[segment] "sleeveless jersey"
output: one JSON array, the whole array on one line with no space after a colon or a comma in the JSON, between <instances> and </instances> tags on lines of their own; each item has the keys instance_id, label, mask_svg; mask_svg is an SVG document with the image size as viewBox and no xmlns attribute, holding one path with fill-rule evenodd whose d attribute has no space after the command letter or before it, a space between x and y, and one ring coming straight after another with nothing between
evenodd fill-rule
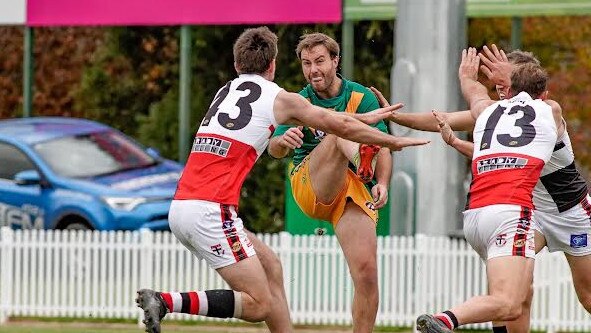
<instances>
[{"instance_id":1,"label":"sleeveless jersey","mask_svg":"<svg viewBox=\"0 0 591 333\"><path fill-rule=\"evenodd\" d=\"M238 206L242 184L258 158L264 151L277 124L272 110L276 96L282 89L276 84L258 75L250 74L244 74L227 83L216 95L197 132L188 160L178 184L174 199L198 199Z\"/></svg>"},{"instance_id":2,"label":"sleeveless jersey","mask_svg":"<svg viewBox=\"0 0 591 333\"><path fill-rule=\"evenodd\" d=\"M570 139L566 128L564 132L558 139L551 157L542 170L541 176L533 191L533 199L536 210L551 213L560 213L568 210L577 205L586 197L588 190L586 182L576 168L574 160L574 155Z\"/></svg>"},{"instance_id":3,"label":"sleeveless jersey","mask_svg":"<svg viewBox=\"0 0 591 333\"><path fill-rule=\"evenodd\" d=\"M533 100L527 93L523 92L510 99L497 102L486 108L476 121L474 132L474 152L472 162L473 179L470 188L468 203L468 209L477 208L497 204L513 204L533 208L532 197L533 188L539 179L544 164L549 160L557 139L556 128L551 107L540 99Z\"/></svg>"}]
</instances>

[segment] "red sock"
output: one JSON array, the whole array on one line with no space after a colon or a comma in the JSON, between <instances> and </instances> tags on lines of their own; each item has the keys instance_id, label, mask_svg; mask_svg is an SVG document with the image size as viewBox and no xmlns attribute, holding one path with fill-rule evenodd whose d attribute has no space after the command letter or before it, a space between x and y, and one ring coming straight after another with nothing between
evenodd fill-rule
<instances>
[{"instance_id":1,"label":"red sock","mask_svg":"<svg viewBox=\"0 0 591 333\"><path fill-rule=\"evenodd\" d=\"M433 316L445 324L450 330L454 330L458 326L458 322L456 316L450 311L444 311Z\"/></svg>"},{"instance_id":2,"label":"red sock","mask_svg":"<svg viewBox=\"0 0 591 333\"><path fill-rule=\"evenodd\" d=\"M204 291L200 292L188 292L178 293L180 292L161 293L161 296L169 311L170 312L184 313L196 315L207 315L208 309L207 299Z\"/></svg>"}]
</instances>

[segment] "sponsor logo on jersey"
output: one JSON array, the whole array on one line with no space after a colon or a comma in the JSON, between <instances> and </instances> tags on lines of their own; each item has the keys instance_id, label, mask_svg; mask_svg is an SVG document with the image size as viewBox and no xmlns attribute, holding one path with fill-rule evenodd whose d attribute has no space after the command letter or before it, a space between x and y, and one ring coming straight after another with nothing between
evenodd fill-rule
<instances>
[{"instance_id":1,"label":"sponsor logo on jersey","mask_svg":"<svg viewBox=\"0 0 591 333\"><path fill-rule=\"evenodd\" d=\"M588 236L585 232L585 234L571 234L570 240L570 244L571 248L582 248L587 247L588 243Z\"/></svg>"},{"instance_id":2,"label":"sponsor logo on jersey","mask_svg":"<svg viewBox=\"0 0 591 333\"><path fill-rule=\"evenodd\" d=\"M526 244L526 240L524 239L518 239L514 241L514 247L522 247Z\"/></svg>"},{"instance_id":3,"label":"sponsor logo on jersey","mask_svg":"<svg viewBox=\"0 0 591 333\"><path fill-rule=\"evenodd\" d=\"M527 165L528 159L519 157L503 156L496 157L488 158L477 161L477 170L478 174L482 174L487 172L504 169L519 169L523 168Z\"/></svg>"},{"instance_id":4,"label":"sponsor logo on jersey","mask_svg":"<svg viewBox=\"0 0 591 333\"><path fill-rule=\"evenodd\" d=\"M239 252L242 248L242 244L238 241L236 242L234 242L231 246L233 252Z\"/></svg>"},{"instance_id":5,"label":"sponsor logo on jersey","mask_svg":"<svg viewBox=\"0 0 591 333\"><path fill-rule=\"evenodd\" d=\"M219 138L207 137L196 137L192 146L192 152L197 152L208 153L220 156L221 157L226 157L231 146L231 142Z\"/></svg>"}]
</instances>

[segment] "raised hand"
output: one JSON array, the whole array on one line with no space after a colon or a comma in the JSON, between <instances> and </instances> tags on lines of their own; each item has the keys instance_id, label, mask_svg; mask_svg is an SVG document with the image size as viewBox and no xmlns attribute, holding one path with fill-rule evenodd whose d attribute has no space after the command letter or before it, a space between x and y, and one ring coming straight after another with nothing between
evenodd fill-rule
<instances>
[{"instance_id":1,"label":"raised hand","mask_svg":"<svg viewBox=\"0 0 591 333\"><path fill-rule=\"evenodd\" d=\"M478 55L483 64L480 69L494 84L506 87L510 87L511 83L511 78L512 65L508 60L503 50L498 49L495 44L492 44L490 49L486 46L483 47L483 51Z\"/></svg>"},{"instance_id":2,"label":"raised hand","mask_svg":"<svg viewBox=\"0 0 591 333\"><path fill-rule=\"evenodd\" d=\"M479 56L478 56L475 48L471 47L466 50L465 48L462 52L462 58L460 66L459 65L458 75L461 81L464 77L465 78L477 81L478 76L478 72L480 60Z\"/></svg>"}]
</instances>

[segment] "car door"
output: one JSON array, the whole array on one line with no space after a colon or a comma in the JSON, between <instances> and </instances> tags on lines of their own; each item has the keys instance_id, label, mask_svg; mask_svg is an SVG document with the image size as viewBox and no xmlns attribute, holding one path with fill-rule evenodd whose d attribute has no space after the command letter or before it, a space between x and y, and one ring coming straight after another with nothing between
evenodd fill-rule
<instances>
[{"instance_id":1,"label":"car door","mask_svg":"<svg viewBox=\"0 0 591 333\"><path fill-rule=\"evenodd\" d=\"M22 185L17 184L14 179L15 175L22 171L38 169L32 161L23 151L13 144L6 142L0 141L0 226L9 226L18 229L44 228L44 221L45 213L43 197L43 189L40 184Z\"/></svg>"}]
</instances>

